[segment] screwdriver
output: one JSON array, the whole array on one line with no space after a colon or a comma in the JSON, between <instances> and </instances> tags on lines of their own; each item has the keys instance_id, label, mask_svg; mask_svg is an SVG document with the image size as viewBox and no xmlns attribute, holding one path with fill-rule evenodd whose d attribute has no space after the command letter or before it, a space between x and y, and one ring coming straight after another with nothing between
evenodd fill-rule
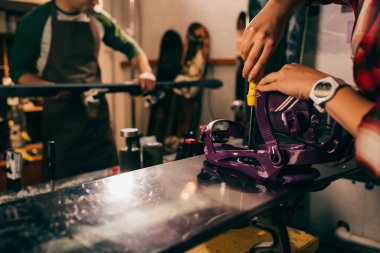
<instances>
[{"instance_id":1,"label":"screwdriver","mask_svg":"<svg viewBox=\"0 0 380 253\"><path fill-rule=\"evenodd\" d=\"M248 147L251 151L251 149L255 149L256 146L254 142L254 138L256 130L255 127L256 124L254 115L255 113L256 96L257 90L257 84L253 79L250 83L249 81L249 87L247 97L247 104L250 108L250 115L249 130L248 143Z\"/></svg>"}]
</instances>

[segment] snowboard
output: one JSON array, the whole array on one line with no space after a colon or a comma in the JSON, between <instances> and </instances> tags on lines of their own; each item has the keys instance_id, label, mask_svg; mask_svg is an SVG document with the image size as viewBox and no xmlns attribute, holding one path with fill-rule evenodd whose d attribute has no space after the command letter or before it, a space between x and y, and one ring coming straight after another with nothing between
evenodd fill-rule
<instances>
[{"instance_id":1,"label":"snowboard","mask_svg":"<svg viewBox=\"0 0 380 253\"><path fill-rule=\"evenodd\" d=\"M180 72L182 68L182 64L181 64L183 52L183 44L180 36L175 30L169 30L164 33L161 42L156 75L157 81L173 81ZM168 133L168 123L171 112L172 102L174 94L172 89L166 89L162 98L158 100L156 104L151 105L150 110L150 117L149 119L147 135L154 135L159 142L163 142Z\"/></svg>"},{"instance_id":2,"label":"snowboard","mask_svg":"<svg viewBox=\"0 0 380 253\"><path fill-rule=\"evenodd\" d=\"M184 46L184 53L183 66L180 74L176 77L175 81L186 81L203 80L206 78L210 48L210 37L207 28L201 24L196 22L189 25L187 30L186 39ZM203 91L202 87L190 87L192 88L173 89L175 93L171 108L172 110L171 117L169 121L169 125L171 124L171 134L181 138L185 136L185 134L191 132L195 134L197 132L201 114L202 104L202 99Z\"/></svg>"}]
</instances>

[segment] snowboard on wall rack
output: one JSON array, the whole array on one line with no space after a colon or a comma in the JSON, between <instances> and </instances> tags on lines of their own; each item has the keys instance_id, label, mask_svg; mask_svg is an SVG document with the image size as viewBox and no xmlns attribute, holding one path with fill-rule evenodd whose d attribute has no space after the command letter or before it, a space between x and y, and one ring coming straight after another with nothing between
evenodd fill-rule
<instances>
[{"instance_id":1,"label":"snowboard on wall rack","mask_svg":"<svg viewBox=\"0 0 380 253\"><path fill-rule=\"evenodd\" d=\"M165 141L167 147L172 146L172 151L174 151L186 134L191 133L196 134L199 126L201 114L203 89L200 87L190 87L192 88L173 89L174 93L168 125L168 136ZM195 22L188 26L184 48L184 56L182 69L180 74L174 79L177 81L193 81L205 79L207 71L210 47L210 38L209 33L205 26L199 23Z\"/></svg>"},{"instance_id":2,"label":"snowboard on wall rack","mask_svg":"<svg viewBox=\"0 0 380 253\"><path fill-rule=\"evenodd\" d=\"M157 69L157 80L160 81L164 80L169 81L173 80L178 81L196 81L204 79L207 72L207 65L209 56L210 42L209 34L206 28L200 23L192 23L188 28L184 45L182 44L180 36L175 31L170 30L165 33L162 39ZM158 141L165 143L165 149L166 153L174 153L185 134L191 131L196 132L200 121L202 102L202 87L192 87L190 88L181 88L165 91L165 96L156 104L151 106L150 116L147 135L155 135Z\"/></svg>"},{"instance_id":3,"label":"snowboard on wall rack","mask_svg":"<svg viewBox=\"0 0 380 253\"><path fill-rule=\"evenodd\" d=\"M157 81L174 81L177 75L181 72L182 66L183 44L180 36L175 30L169 30L164 33L161 42L156 75ZM150 112L150 116L147 135L154 135L159 142L163 142L168 132L168 123L174 94L171 89L163 90L164 96L158 100L156 104L151 105Z\"/></svg>"}]
</instances>

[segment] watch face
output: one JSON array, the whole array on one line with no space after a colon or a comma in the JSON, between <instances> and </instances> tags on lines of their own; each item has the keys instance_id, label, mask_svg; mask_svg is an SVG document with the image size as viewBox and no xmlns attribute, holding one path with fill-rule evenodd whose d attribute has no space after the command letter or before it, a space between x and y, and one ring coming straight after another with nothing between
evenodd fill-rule
<instances>
[{"instance_id":1,"label":"watch face","mask_svg":"<svg viewBox=\"0 0 380 253\"><path fill-rule=\"evenodd\" d=\"M314 95L318 98L323 98L328 96L331 92L332 88L332 84L328 82L321 82L317 84L314 89Z\"/></svg>"}]
</instances>

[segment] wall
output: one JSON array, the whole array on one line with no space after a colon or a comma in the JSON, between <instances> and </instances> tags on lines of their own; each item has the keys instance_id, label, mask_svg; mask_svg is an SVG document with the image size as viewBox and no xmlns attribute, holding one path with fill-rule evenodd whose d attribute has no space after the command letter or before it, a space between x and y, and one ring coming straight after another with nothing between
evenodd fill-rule
<instances>
[{"instance_id":1,"label":"wall","mask_svg":"<svg viewBox=\"0 0 380 253\"><path fill-rule=\"evenodd\" d=\"M130 103L130 97L128 94L120 93L108 94L107 97L109 103L111 118L111 123L114 130L115 139L118 147L119 148L125 145L124 142L119 133L121 128L131 127L130 114L131 116ZM120 63L126 59L124 55L118 52L112 50L106 46L102 44L100 56L100 61L102 72L102 78L104 83L120 83L130 79L125 77L125 71L121 68ZM127 0L103 0L103 8L113 16L113 17L122 28L126 28L129 21L127 13L129 12L129 5Z\"/></svg>"},{"instance_id":2,"label":"wall","mask_svg":"<svg viewBox=\"0 0 380 253\"><path fill-rule=\"evenodd\" d=\"M211 58L231 58L235 56L235 30L237 17L240 11L247 10L247 0L236 0L232 1L224 0L194 0L190 1L186 0L140 0L143 20L142 27L143 31L142 36L144 49L148 55L153 58L158 58L159 43L164 32L169 29L175 29L184 39L188 25L194 21L202 23L209 29L211 40Z\"/></svg>"}]
</instances>

